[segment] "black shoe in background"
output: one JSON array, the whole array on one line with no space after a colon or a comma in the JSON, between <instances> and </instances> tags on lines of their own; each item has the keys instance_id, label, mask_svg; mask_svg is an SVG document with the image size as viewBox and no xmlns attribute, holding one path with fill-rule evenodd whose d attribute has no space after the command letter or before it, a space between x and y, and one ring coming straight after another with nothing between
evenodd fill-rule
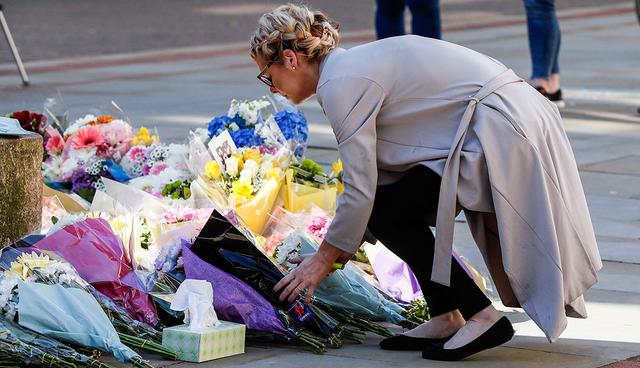
<instances>
[{"instance_id":1,"label":"black shoe in background","mask_svg":"<svg viewBox=\"0 0 640 368\"><path fill-rule=\"evenodd\" d=\"M565 102L564 102L561 89L558 89L555 93L551 94L547 92L545 88L541 86L537 86L539 87L535 87L537 91L541 93L541 94L552 102L554 102L558 108L564 108L565 106Z\"/></svg>"}]
</instances>

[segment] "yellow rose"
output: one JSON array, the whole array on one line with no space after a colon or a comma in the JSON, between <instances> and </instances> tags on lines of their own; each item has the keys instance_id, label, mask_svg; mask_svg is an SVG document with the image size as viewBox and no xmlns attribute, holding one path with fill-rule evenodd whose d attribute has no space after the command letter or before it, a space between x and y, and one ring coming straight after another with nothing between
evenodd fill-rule
<instances>
[{"instance_id":1,"label":"yellow rose","mask_svg":"<svg viewBox=\"0 0 640 368\"><path fill-rule=\"evenodd\" d=\"M237 201L239 198L241 203L244 200L248 201L253 198L252 191L253 193L253 188L248 182L242 181L237 180L232 183L232 195Z\"/></svg>"},{"instance_id":2,"label":"yellow rose","mask_svg":"<svg viewBox=\"0 0 640 368\"><path fill-rule=\"evenodd\" d=\"M337 188L338 194L342 194L344 191L344 186L342 182L338 181L337 184Z\"/></svg>"},{"instance_id":3,"label":"yellow rose","mask_svg":"<svg viewBox=\"0 0 640 368\"><path fill-rule=\"evenodd\" d=\"M222 174L222 173L221 169L219 165L216 161L211 161L206 164L206 165L204 169L205 176L210 179L215 180L221 179L220 178Z\"/></svg>"},{"instance_id":4,"label":"yellow rose","mask_svg":"<svg viewBox=\"0 0 640 368\"><path fill-rule=\"evenodd\" d=\"M262 162L262 157L259 150L257 149L247 148L244 153L244 157L245 161L252 160L256 161L258 164Z\"/></svg>"},{"instance_id":5,"label":"yellow rose","mask_svg":"<svg viewBox=\"0 0 640 368\"><path fill-rule=\"evenodd\" d=\"M341 172L343 171L343 168L341 160L337 160L339 161L332 163L332 171L334 176L336 176Z\"/></svg>"}]
</instances>

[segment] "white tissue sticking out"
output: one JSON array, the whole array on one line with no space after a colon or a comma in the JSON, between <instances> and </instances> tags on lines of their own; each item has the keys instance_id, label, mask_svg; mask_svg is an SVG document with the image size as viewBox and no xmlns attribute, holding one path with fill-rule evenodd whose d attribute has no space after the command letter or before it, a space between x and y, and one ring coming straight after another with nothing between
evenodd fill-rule
<instances>
[{"instance_id":1,"label":"white tissue sticking out","mask_svg":"<svg viewBox=\"0 0 640 368\"><path fill-rule=\"evenodd\" d=\"M202 328L218 326L220 323L213 307L213 290L210 282L203 280L187 279L181 284L176 292L174 299L170 307L172 310L185 312L185 317L184 322L189 325L190 330L202 329Z\"/></svg>"}]
</instances>

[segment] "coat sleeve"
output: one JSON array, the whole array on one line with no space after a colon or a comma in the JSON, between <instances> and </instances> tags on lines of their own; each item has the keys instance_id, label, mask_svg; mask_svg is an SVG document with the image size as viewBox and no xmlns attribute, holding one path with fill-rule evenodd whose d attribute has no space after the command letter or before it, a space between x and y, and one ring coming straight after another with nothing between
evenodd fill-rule
<instances>
[{"instance_id":1,"label":"coat sleeve","mask_svg":"<svg viewBox=\"0 0 640 368\"><path fill-rule=\"evenodd\" d=\"M385 98L385 93L381 86L374 82L363 78L344 77L331 80L323 84L318 90L317 97L331 125L337 140L339 155L343 163L343 177L344 191L339 199L335 217L330 226L325 237L329 243L346 252L353 253L359 248L371 214L377 186L376 135L376 119Z\"/></svg>"}]
</instances>

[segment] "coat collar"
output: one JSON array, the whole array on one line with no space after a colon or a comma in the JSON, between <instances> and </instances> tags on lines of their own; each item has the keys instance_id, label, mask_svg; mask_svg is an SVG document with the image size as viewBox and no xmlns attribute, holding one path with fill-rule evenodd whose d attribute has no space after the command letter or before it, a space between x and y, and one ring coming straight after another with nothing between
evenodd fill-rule
<instances>
[{"instance_id":1,"label":"coat collar","mask_svg":"<svg viewBox=\"0 0 640 368\"><path fill-rule=\"evenodd\" d=\"M332 49L329 53L324 56L320 62L319 69L319 77L318 81L320 82L322 80L323 72L325 68L326 64L330 62L332 58L335 58L335 56L340 54L346 51L346 49L337 47L337 48ZM320 83L317 84L320 85Z\"/></svg>"}]
</instances>

